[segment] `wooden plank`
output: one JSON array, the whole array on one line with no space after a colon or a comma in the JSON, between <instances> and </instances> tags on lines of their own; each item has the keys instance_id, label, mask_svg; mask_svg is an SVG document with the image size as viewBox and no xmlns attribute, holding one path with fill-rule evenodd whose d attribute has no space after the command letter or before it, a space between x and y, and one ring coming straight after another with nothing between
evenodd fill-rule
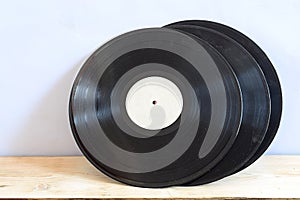
<instances>
[{"instance_id":1,"label":"wooden plank","mask_svg":"<svg viewBox=\"0 0 300 200\"><path fill-rule=\"evenodd\" d=\"M174 187L159 189L139 188L126 185L115 181L107 177L94 168L84 157L79 156L77 157L0 157L0 198L75 198L122 198L126 199L133 198L156 198L177 199L190 198L194 199L215 198L300 198L300 156L265 156L250 167L243 171L230 177L224 179L207 185L190 187Z\"/></svg>"}]
</instances>

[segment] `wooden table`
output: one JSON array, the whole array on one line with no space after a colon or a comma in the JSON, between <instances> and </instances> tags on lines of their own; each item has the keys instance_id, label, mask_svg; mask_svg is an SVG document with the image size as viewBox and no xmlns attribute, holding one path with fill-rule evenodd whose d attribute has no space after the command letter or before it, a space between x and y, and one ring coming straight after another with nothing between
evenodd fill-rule
<instances>
[{"instance_id":1,"label":"wooden table","mask_svg":"<svg viewBox=\"0 0 300 200\"><path fill-rule=\"evenodd\" d=\"M83 156L76 157L0 157L0 198L27 198L31 199L40 198L96 198L100 199L109 198L120 198L125 199L134 198L138 199L151 198L179 199L188 198L194 199L217 198L227 199L236 198L300 198L300 156L265 156L244 171L219 181L206 185L190 187L174 187L159 189L138 188L122 184L107 177L94 168Z\"/></svg>"}]
</instances>

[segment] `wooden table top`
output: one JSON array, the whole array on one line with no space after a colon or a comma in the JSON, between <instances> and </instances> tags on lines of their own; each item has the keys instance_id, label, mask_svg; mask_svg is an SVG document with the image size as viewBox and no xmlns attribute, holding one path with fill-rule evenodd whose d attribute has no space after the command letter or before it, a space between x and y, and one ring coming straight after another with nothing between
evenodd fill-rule
<instances>
[{"instance_id":1,"label":"wooden table top","mask_svg":"<svg viewBox=\"0 0 300 200\"><path fill-rule=\"evenodd\" d=\"M96 198L100 199L111 198L109 199L117 198L128 199L132 198L139 199L152 198L179 199L187 198L196 199L212 199L216 198L220 199L237 198L300 198L300 156L264 156L251 166L241 172L216 182L207 185L188 187L173 187L158 189L141 188L129 186L118 182L106 176L93 167L83 156L76 156L74 157L0 157L0 198L21 198L25 199L52 198Z\"/></svg>"}]
</instances>

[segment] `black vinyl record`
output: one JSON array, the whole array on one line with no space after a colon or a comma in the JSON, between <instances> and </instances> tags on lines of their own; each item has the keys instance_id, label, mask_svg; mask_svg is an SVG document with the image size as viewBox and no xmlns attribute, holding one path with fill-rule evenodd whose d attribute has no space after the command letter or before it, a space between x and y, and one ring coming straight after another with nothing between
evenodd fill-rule
<instances>
[{"instance_id":1,"label":"black vinyl record","mask_svg":"<svg viewBox=\"0 0 300 200\"><path fill-rule=\"evenodd\" d=\"M237 64L232 65L235 72L243 67L248 71L245 72L249 75L250 70L256 68L257 71L261 71L270 93L270 111L265 113L270 115L270 121L266 124L261 124L260 127L268 128L267 130L257 131L252 135L240 129L242 133L236 140L232 149L222 161L208 174L190 183L192 185L196 185L211 182L236 172L250 165L262 155L271 143L278 129L281 116L282 104L280 84L276 73L273 66L263 51L251 40L241 33L227 26L213 22L197 20L192 20L190 21L177 22L166 26L168 27L186 31L198 37L203 38L219 50L229 60L235 59ZM252 107L254 104L253 100L247 101L244 97L244 101L243 105L251 105L249 112L244 110L245 114L254 111ZM247 76L237 74L237 76L250 84L257 86L257 81L250 77L251 82L249 82L244 78ZM237 54L233 52L233 46L243 52L245 56ZM247 67L247 62L240 59L248 57L248 60L252 60ZM252 145L248 152L245 152L245 145ZM258 141L256 144L250 144L254 139ZM243 90L247 95L251 95L248 90ZM262 117L261 113L255 113L256 116ZM258 102L257 106L262 106L262 104ZM227 41L232 44L226 44ZM240 153L242 149L243 154ZM262 135L257 137L256 135Z\"/></svg>"},{"instance_id":2,"label":"black vinyl record","mask_svg":"<svg viewBox=\"0 0 300 200\"><path fill-rule=\"evenodd\" d=\"M183 184L196 178L211 169L229 150L235 138L240 125L241 115L241 102L240 89L236 79L229 65L219 53L209 45L199 39L166 28L138 30L122 35L110 41L97 50L85 62L74 83L70 103L70 116L73 133L79 146L88 159L99 169L109 176L126 183L138 186L151 187L159 187ZM176 84L182 93L184 105L180 117L169 127L159 130L146 130L133 123L128 116L124 108L126 94L133 83L145 77L158 76L166 78Z\"/></svg>"},{"instance_id":3,"label":"black vinyl record","mask_svg":"<svg viewBox=\"0 0 300 200\"><path fill-rule=\"evenodd\" d=\"M221 24L205 21L194 20L178 22L159 28L142 29L129 32L114 38L97 49L83 64L73 84L69 105L69 114L72 131L77 144L85 156L94 166L107 175L121 182L140 187L162 187L178 185L195 185L212 182L243 169L255 161L269 146L278 128L281 114L281 94L280 85L275 71L271 63L259 47L249 39L237 31Z\"/></svg>"}]
</instances>

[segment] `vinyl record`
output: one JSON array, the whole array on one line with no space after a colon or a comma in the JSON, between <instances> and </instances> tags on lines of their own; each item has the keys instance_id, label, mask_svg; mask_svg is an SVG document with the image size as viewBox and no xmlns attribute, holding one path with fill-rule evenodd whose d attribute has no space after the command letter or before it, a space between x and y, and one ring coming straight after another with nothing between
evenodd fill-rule
<instances>
[{"instance_id":1,"label":"vinyl record","mask_svg":"<svg viewBox=\"0 0 300 200\"><path fill-rule=\"evenodd\" d=\"M257 81L257 84L250 84L249 95L255 89L257 94L245 100L253 105L254 110L245 114L243 110L248 108L241 103L245 101L241 90L243 82L234 73L230 62L212 45L201 38L180 31L167 28L151 28L129 32L115 38L105 44L98 49L86 60L77 76L72 89L69 107L70 122L75 139L82 152L94 166L112 178L131 185L146 187L161 187L184 184L196 179L211 170L231 149L235 139L240 137L240 125L250 129L246 132L253 135L255 131L263 132L264 123L269 120L265 116L269 112L267 88L263 79L256 68L247 72L242 70L241 74L246 76L245 81ZM262 103L260 108L255 107L257 102ZM250 143L258 143L262 140L258 136L258 140ZM258 116L258 111L263 112L262 117ZM253 123L254 128L245 122Z\"/></svg>"},{"instance_id":2,"label":"vinyl record","mask_svg":"<svg viewBox=\"0 0 300 200\"><path fill-rule=\"evenodd\" d=\"M236 172L248 166L258 159L268 147L272 141L275 135L279 125L281 114L282 105L280 84L275 71L270 61L261 49L251 40L239 32L227 26L212 22L196 20L192 21L184 21L171 24L168 27L186 31L203 39L203 38L218 49L228 59L226 60L238 59L242 57L232 51L232 46L242 52L244 52L245 57L253 61L248 65L242 65L250 71L252 68L256 68L259 72L261 70L267 84L270 95L270 101L271 105L270 114L270 121L266 124L261 124L261 127L266 127L265 137L260 137L265 134L263 130L256 132L257 136L260 134L259 140L264 139L261 141L251 145L248 152L245 151L243 146L251 143L251 140L258 140L258 138L255 134L250 135L241 129L239 135L232 148L224 159L213 169L207 174L188 184L192 185L196 185L210 182L221 178ZM239 64L240 60L238 60L237 64L233 64L229 61L232 65L235 72L240 68ZM244 98L243 105L252 105L252 100L248 101ZM237 75L238 78L246 80L244 75ZM251 78L252 80L251 84L256 84L257 82ZM228 41L232 45L223 45ZM243 91L248 94L248 89ZM260 112L255 115L261 116ZM238 151L243 150L242 154ZM258 106L262 106L259 102ZM251 112L251 110L243 112Z\"/></svg>"}]
</instances>

